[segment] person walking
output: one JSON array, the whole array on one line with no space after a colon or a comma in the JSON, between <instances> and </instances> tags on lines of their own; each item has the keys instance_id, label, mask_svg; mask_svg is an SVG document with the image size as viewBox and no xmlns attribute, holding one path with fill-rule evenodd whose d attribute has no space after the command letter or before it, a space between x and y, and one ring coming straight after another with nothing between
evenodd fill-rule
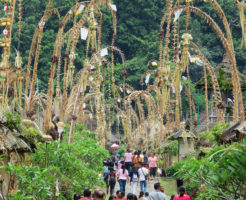
<instances>
[{"instance_id":1,"label":"person walking","mask_svg":"<svg viewBox=\"0 0 246 200\"><path fill-rule=\"evenodd\" d=\"M150 171L151 180L153 180L155 178L158 165L158 160L156 156L155 157L154 153L151 153L149 158L148 160Z\"/></svg>"},{"instance_id":2,"label":"person walking","mask_svg":"<svg viewBox=\"0 0 246 200\"><path fill-rule=\"evenodd\" d=\"M155 183L154 186L154 191L149 194L149 200L167 200L166 194L164 193L164 189L161 185L160 183Z\"/></svg>"},{"instance_id":3,"label":"person walking","mask_svg":"<svg viewBox=\"0 0 246 200\"><path fill-rule=\"evenodd\" d=\"M142 167L138 169L138 172L140 184L140 188L141 192L142 192L146 193L147 191L147 186L148 170L144 167L144 163L142 163Z\"/></svg>"},{"instance_id":4,"label":"person walking","mask_svg":"<svg viewBox=\"0 0 246 200\"><path fill-rule=\"evenodd\" d=\"M141 168L142 165L141 165L144 161L142 157L140 156L140 152L137 152L137 154L135 158L133 159L133 163L136 168Z\"/></svg>"},{"instance_id":5,"label":"person walking","mask_svg":"<svg viewBox=\"0 0 246 200\"><path fill-rule=\"evenodd\" d=\"M117 174L117 180L119 181L120 189L121 192L125 192L125 188L127 180L129 180L129 176L128 171L125 166L126 165L122 165L122 166L121 170L120 168Z\"/></svg>"},{"instance_id":6,"label":"person walking","mask_svg":"<svg viewBox=\"0 0 246 200\"><path fill-rule=\"evenodd\" d=\"M124 159L126 167L126 168L128 171L129 172L130 172L130 168L132 165L132 157L133 157L131 152L130 149L127 149L127 151L124 155Z\"/></svg>"},{"instance_id":7,"label":"person walking","mask_svg":"<svg viewBox=\"0 0 246 200\"><path fill-rule=\"evenodd\" d=\"M138 185L139 179L138 172L137 168L133 167L131 172L130 173L131 181L130 179L131 185L131 193L135 195L136 195L137 183Z\"/></svg>"},{"instance_id":8,"label":"person walking","mask_svg":"<svg viewBox=\"0 0 246 200\"><path fill-rule=\"evenodd\" d=\"M146 152L143 152L143 157L145 165L146 164L148 164L148 155L147 157Z\"/></svg>"},{"instance_id":9,"label":"person walking","mask_svg":"<svg viewBox=\"0 0 246 200\"><path fill-rule=\"evenodd\" d=\"M182 187L179 187L179 195L176 195L174 198L174 200L190 200L190 196L186 194L186 191L184 186L180 186Z\"/></svg>"},{"instance_id":10,"label":"person walking","mask_svg":"<svg viewBox=\"0 0 246 200\"><path fill-rule=\"evenodd\" d=\"M116 173L114 169L115 168L109 168L110 172L109 171L108 181L110 189L110 195L113 195L114 194L114 190L116 182Z\"/></svg>"}]
</instances>

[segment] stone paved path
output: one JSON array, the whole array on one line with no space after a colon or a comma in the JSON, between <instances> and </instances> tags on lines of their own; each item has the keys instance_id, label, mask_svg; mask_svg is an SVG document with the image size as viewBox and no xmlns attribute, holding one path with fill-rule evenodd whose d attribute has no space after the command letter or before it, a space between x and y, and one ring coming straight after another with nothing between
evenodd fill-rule
<instances>
[{"instance_id":1,"label":"stone paved path","mask_svg":"<svg viewBox=\"0 0 246 200\"><path fill-rule=\"evenodd\" d=\"M157 177L155 180L151 180L148 182L147 183L147 192L149 192L149 193L153 191L154 191L154 184L160 181L159 180ZM126 195L131 192L131 187L130 183L127 183L126 186ZM140 192L140 183L138 183L136 195L138 196ZM115 193L117 190L120 190L119 183L116 183L115 189Z\"/></svg>"},{"instance_id":2,"label":"stone paved path","mask_svg":"<svg viewBox=\"0 0 246 200\"><path fill-rule=\"evenodd\" d=\"M164 186L164 189L167 196L167 199L169 200L172 194L176 194L177 192L176 181L172 179L168 178L162 178L160 181L160 178L156 178L155 180L149 180L151 181L147 183L147 192L151 193L152 192L154 191L154 184L158 182L161 182L162 186ZM126 186L126 195L131 192L131 187L130 183L127 183ZM138 196L140 192L140 184L138 184L137 189L136 195ZM115 194L117 190L120 190L119 183L116 183L115 190Z\"/></svg>"}]
</instances>

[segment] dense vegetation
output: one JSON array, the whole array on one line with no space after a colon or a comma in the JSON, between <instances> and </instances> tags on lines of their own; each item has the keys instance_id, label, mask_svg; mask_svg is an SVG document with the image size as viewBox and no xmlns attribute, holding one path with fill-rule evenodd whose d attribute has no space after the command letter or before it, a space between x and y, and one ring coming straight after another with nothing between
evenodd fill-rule
<instances>
[{"instance_id":1,"label":"dense vegetation","mask_svg":"<svg viewBox=\"0 0 246 200\"><path fill-rule=\"evenodd\" d=\"M31 165L15 166L9 163L9 165L1 167L8 171L12 176L16 176L17 182L20 183L18 189L15 193L10 194L9 199L15 200L24 199L35 199L39 200L48 199L57 196L56 199L72 199L73 194L83 191L83 189L90 187L97 187L103 184L103 179L99 177L99 173L103 171L103 159L108 156L108 152L100 147L97 143L96 135L87 131L84 126L77 124L75 130L72 143L67 145L67 130L62 142L53 141L48 144L40 143L31 158ZM59 189L55 187L59 187Z\"/></svg>"},{"instance_id":2,"label":"dense vegetation","mask_svg":"<svg viewBox=\"0 0 246 200\"><path fill-rule=\"evenodd\" d=\"M246 139L241 143L236 143L230 146L226 147L217 147L210 151L206 156L202 158L198 158L193 156L183 161L177 163L172 167L168 171L168 175L174 174L185 182L188 194L193 194L196 200L203 200L207 199L220 200L222 199L227 200L241 200L245 196L246 172L246 156L245 158L246 150Z\"/></svg>"}]
</instances>

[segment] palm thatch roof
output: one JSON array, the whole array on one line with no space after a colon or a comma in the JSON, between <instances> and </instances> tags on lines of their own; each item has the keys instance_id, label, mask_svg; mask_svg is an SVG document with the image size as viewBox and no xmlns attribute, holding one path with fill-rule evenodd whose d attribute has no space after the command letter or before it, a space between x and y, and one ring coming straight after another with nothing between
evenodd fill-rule
<instances>
[{"instance_id":1,"label":"palm thatch roof","mask_svg":"<svg viewBox=\"0 0 246 200\"><path fill-rule=\"evenodd\" d=\"M21 139L19 134L18 133L10 132L12 131L7 131L7 133L1 133L0 131L0 151L8 150L11 151L25 152L29 152L31 151L31 147L22 139Z\"/></svg>"},{"instance_id":2,"label":"palm thatch roof","mask_svg":"<svg viewBox=\"0 0 246 200\"><path fill-rule=\"evenodd\" d=\"M241 137L245 137L246 135L246 122L238 122L234 124L228 128L229 129L224 130L223 135L223 140L227 142L228 141L233 140L237 139L235 140L240 140Z\"/></svg>"}]
</instances>

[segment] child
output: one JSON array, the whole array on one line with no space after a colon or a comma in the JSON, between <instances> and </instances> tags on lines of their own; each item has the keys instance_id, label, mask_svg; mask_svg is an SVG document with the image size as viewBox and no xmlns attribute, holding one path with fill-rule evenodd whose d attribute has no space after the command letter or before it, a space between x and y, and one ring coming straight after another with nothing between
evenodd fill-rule
<instances>
[{"instance_id":1,"label":"child","mask_svg":"<svg viewBox=\"0 0 246 200\"><path fill-rule=\"evenodd\" d=\"M135 166L134 168L133 166L132 171L130 174L131 180L130 178L131 186L131 193L135 195L136 194L136 190L139 179L138 174L137 168Z\"/></svg>"}]
</instances>

